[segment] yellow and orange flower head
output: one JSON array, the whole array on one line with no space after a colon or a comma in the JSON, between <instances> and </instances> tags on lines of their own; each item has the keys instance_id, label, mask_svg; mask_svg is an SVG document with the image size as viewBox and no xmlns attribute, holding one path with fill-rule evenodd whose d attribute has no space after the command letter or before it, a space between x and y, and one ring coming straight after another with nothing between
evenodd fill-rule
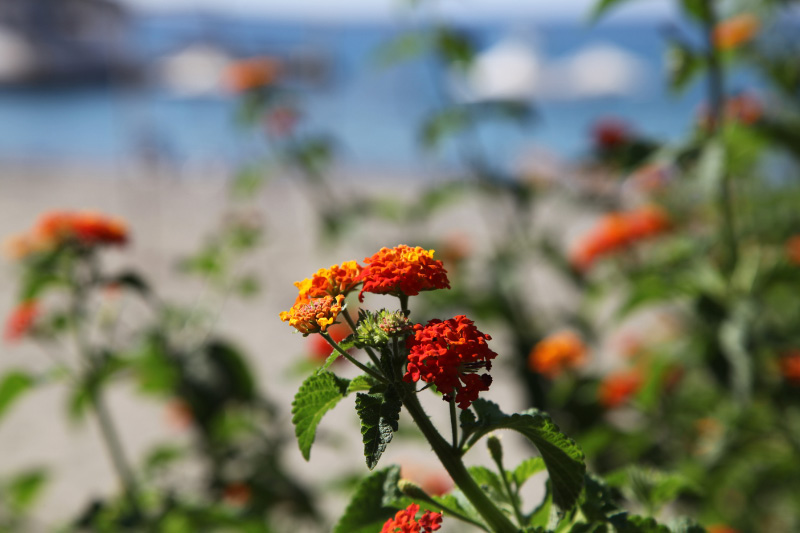
<instances>
[{"instance_id":1,"label":"yellow and orange flower head","mask_svg":"<svg viewBox=\"0 0 800 533\"><path fill-rule=\"evenodd\" d=\"M355 261L349 261L338 265L333 265L328 269L319 269L312 277L294 283L299 291L296 303L311 298L318 298L327 295L331 296L346 295L356 288L360 282L358 278L362 271L362 267Z\"/></svg>"},{"instance_id":2,"label":"yellow and orange flower head","mask_svg":"<svg viewBox=\"0 0 800 533\"><path fill-rule=\"evenodd\" d=\"M563 331L550 335L537 344L529 354L528 363L530 369L552 379L560 375L564 370L574 368L584 364L586 357L586 348L580 337L572 331Z\"/></svg>"},{"instance_id":3,"label":"yellow and orange flower head","mask_svg":"<svg viewBox=\"0 0 800 533\"><path fill-rule=\"evenodd\" d=\"M421 380L435 385L445 401L449 401L454 397L456 402L461 409L467 409L478 396L479 392L488 390L492 382L491 376L487 374L477 375L478 370L484 369L491 370L491 361L498 355L487 346L490 336L479 331L466 316L460 315L445 321L433 318L427 325L415 324L413 330L414 334L406 339L406 345L409 351L407 369L403 379L409 383Z\"/></svg>"},{"instance_id":4,"label":"yellow and orange flower head","mask_svg":"<svg viewBox=\"0 0 800 533\"><path fill-rule=\"evenodd\" d=\"M413 296L418 295L421 291L450 288L447 272L440 261L433 259L434 250L425 250L420 247L410 247L406 245L399 245L393 248L383 248L371 257L365 259L366 264L358 279L364 283L358 299L363 302L363 293L368 293Z\"/></svg>"},{"instance_id":5,"label":"yellow and orange flower head","mask_svg":"<svg viewBox=\"0 0 800 533\"><path fill-rule=\"evenodd\" d=\"M384 523L381 533L431 533L440 529L442 520L442 514L426 510L417 521L416 516L420 508L418 504L412 503L405 509L398 511L393 519L392 517Z\"/></svg>"},{"instance_id":6,"label":"yellow and orange flower head","mask_svg":"<svg viewBox=\"0 0 800 533\"><path fill-rule=\"evenodd\" d=\"M786 243L786 253L790 261L796 265L800 266L800 235L795 235L788 239Z\"/></svg>"},{"instance_id":7,"label":"yellow and orange flower head","mask_svg":"<svg viewBox=\"0 0 800 533\"><path fill-rule=\"evenodd\" d=\"M325 297L302 300L295 303L291 309L280 313L281 320L288 323L305 335L312 333L325 332L330 325L334 323L338 315L341 311L344 298L343 294L333 297L327 294Z\"/></svg>"},{"instance_id":8,"label":"yellow and orange flower head","mask_svg":"<svg viewBox=\"0 0 800 533\"><path fill-rule=\"evenodd\" d=\"M666 231L670 226L670 220L666 213L658 207L647 206L632 211L611 213L602 218L595 227L581 239L571 255L570 260L573 266L578 270L585 271L599 258L619 251L639 241L654 237Z\"/></svg>"},{"instance_id":9,"label":"yellow and orange flower head","mask_svg":"<svg viewBox=\"0 0 800 533\"><path fill-rule=\"evenodd\" d=\"M4 331L4 339L8 342L12 342L17 341L24 337L31 329L40 313L39 307L36 301L31 300L22 303L17 306L7 318Z\"/></svg>"},{"instance_id":10,"label":"yellow and orange flower head","mask_svg":"<svg viewBox=\"0 0 800 533\"><path fill-rule=\"evenodd\" d=\"M750 13L745 13L731 17L718 23L713 32L713 40L716 47L720 50L731 50L738 47L743 44L752 40L759 32L761 25L759 18Z\"/></svg>"},{"instance_id":11,"label":"yellow and orange flower head","mask_svg":"<svg viewBox=\"0 0 800 533\"><path fill-rule=\"evenodd\" d=\"M780 369L781 373L786 380L793 385L800 386L800 350L791 350L783 355L780 360Z\"/></svg>"},{"instance_id":12,"label":"yellow and orange flower head","mask_svg":"<svg viewBox=\"0 0 800 533\"><path fill-rule=\"evenodd\" d=\"M638 370L629 370L608 375L601 383L598 391L599 401L605 408L612 409L620 406L627 402L630 398L638 392L643 383L642 376Z\"/></svg>"}]
</instances>

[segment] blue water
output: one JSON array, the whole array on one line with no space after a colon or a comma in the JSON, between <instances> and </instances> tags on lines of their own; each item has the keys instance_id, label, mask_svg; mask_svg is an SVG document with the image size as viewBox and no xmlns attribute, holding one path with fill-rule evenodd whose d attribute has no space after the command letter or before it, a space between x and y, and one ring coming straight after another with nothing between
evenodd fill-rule
<instances>
[{"instance_id":1,"label":"blue water","mask_svg":"<svg viewBox=\"0 0 800 533\"><path fill-rule=\"evenodd\" d=\"M325 132L336 138L343 163L364 167L414 168L431 164L452 164L456 156L450 150L439 156L421 154L416 134L424 116L448 102L445 74L431 59L419 59L388 68L377 67L376 48L404 29L388 25L315 26L243 19L172 16L136 19L129 39L138 57L147 63L200 38L222 44L240 55L279 53L299 49L324 50L332 62L332 80L327 86L298 92L304 107L304 130ZM159 87L136 88L100 87L32 92L0 91L0 160L83 160L118 161L136 157L146 147L155 147L164 158L175 163L213 160L235 165L252 157L260 149L251 132L243 131L234 120L236 101L230 97L180 98ZM675 139L686 133L704 89L697 85L678 97L668 94L664 81L664 35L658 22L589 27L582 23L537 24L533 21L516 20L513 25L494 23L466 28L484 48L511 34L531 42L548 61L564 58L591 44L612 44L634 54L647 65L648 81L639 93L629 98L536 102L537 120L530 126L491 125L480 132L480 142L495 161L512 161L526 146L539 145L565 156L577 156L589 149L588 127L598 118L610 116L628 119L636 130L658 139ZM743 88L753 81L745 74L734 81Z\"/></svg>"}]
</instances>

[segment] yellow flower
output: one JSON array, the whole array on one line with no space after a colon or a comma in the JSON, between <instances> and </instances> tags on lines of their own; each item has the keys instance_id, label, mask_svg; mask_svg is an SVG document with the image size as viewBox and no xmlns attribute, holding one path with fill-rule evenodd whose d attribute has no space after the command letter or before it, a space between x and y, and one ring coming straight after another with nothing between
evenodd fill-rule
<instances>
[{"instance_id":1,"label":"yellow flower","mask_svg":"<svg viewBox=\"0 0 800 533\"><path fill-rule=\"evenodd\" d=\"M280 312L281 321L289 321L289 324L305 335L312 333L325 332L328 326L334 323L335 320L342 309L344 295L338 295L334 297L328 295L321 298L308 299L297 301L289 311Z\"/></svg>"}]
</instances>

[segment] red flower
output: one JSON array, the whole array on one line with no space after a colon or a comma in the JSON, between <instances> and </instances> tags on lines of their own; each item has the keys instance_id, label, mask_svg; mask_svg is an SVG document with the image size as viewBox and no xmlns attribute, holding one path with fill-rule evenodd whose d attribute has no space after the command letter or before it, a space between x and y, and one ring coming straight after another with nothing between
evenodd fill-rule
<instances>
[{"instance_id":1,"label":"red flower","mask_svg":"<svg viewBox=\"0 0 800 533\"><path fill-rule=\"evenodd\" d=\"M440 529L442 520L442 514L433 512L426 510L418 521L415 517L419 510L419 505L412 503L406 509L398 511L394 518L387 520L383 526L381 533L430 533Z\"/></svg>"},{"instance_id":2,"label":"red flower","mask_svg":"<svg viewBox=\"0 0 800 533\"><path fill-rule=\"evenodd\" d=\"M20 304L14 309L7 319L5 326L4 339L9 342L17 341L26 335L33 325L39 313L39 309L36 301L31 300Z\"/></svg>"},{"instance_id":3,"label":"red flower","mask_svg":"<svg viewBox=\"0 0 800 533\"><path fill-rule=\"evenodd\" d=\"M571 262L578 270L586 270L600 257L619 251L639 241L659 235L669 228L670 222L665 212L658 208L650 206L627 212L611 213L602 218L598 223L579 243L571 255Z\"/></svg>"},{"instance_id":4,"label":"red flower","mask_svg":"<svg viewBox=\"0 0 800 533\"><path fill-rule=\"evenodd\" d=\"M252 496L252 491L249 485L242 482L233 482L225 487L223 493L223 500L228 504L235 507L243 507L249 502Z\"/></svg>"},{"instance_id":5,"label":"red flower","mask_svg":"<svg viewBox=\"0 0 800 533\"><path fill-rule=\"evenodd\" d=\"M614 118L601 118L593 126L591 132L596 146L603 150L612 150L621 147L628 143L631 138L631 133L628 124L621 120Z\"/></svg>"},{"instance_id":6,"label":"red flower","mask_svg":"<svg viewBox=\"0 0 800 533\"><path fill-rule=\"evenodd\" d=\"M358 298L363 301L363 292L379 294L403 295L410 296L418 295L421 291L439 289L450 288L447 272L442 266L442 262L433 259L434 250L425 250L420 247L412 248L406 245L400 245L391 249L383 248L371 257L364 259L367 264L357 280L365 282Z\"/></svg>"},{"instance_id":7,"label":"red flower","mask_svg":"<svg viewBox=\"0 0 800 533\"><path fill-rule=\"evenodd\" d=\"M87 211L72 212L68 211L56 211L42 215L33 229L30 239L38 243L35 249L46 248L50 246L58 246L68 241L78 242L84 246L107 245L123 245L127 243L128 233L125 223L118 219L95 212Z\"/></svg>"},{"instance_id":8,"label":"red flower","mask_svg":"<svg viewBox=\"0 0 800 533\"><path fill-rule=\"evenodd\" d=\"M738 530L732 528L726 525L722 524L714 524L716 525L711 525L706 528L706 533L739 533Z\"/></svg>"},{"instance_id":9,"label":"red flower","mask_svg":"<svg viewBox=\"0 0 800 533\"><path fill-rule=\"evenodd\" d=\"M800 265L800 235L795 235L787 240L786 247L786 252L788 257L791 262L797 265Z\"/></svg>"},{"instance_id":10,"label":"red flower","mask_svg":"<svg viewBox=\"0 0 800 533\"><path fill-rule=\"evenodd\" d=\"M791 350L782 356L780 360L780 371L784 378L793 385L800 385L800 350Z\"/></svg>"},{"instance_id":11,"label":"red flower","mask_svg":"<svg viewBox=\"0 0 800 533\"><path fill-rule=\"evenodd\" d=\"M450 401L455 391L455 400L461 409L467 409L478 396L479 392L488 390L492 380L488 374L478 375L474 373L483 368L491 370L491 361L498 355L489 348L487 342L491 337L479 331L471 320L461 315L445 321L434 319L424 326L417 323L414 327L414 334L405 341L409 351L407 371L403 379L407 382L416 382L421 379L428 383L433 383L444 396L444 401Z\"/></svg>"},{"instance_id":12,"label":"red flower","mask_svg":"<svg viewBox=\"0 0 800 533\"><path fill-rule=\"evenodd\" d=\"M552 379L558 376L566 369L576 367L584 363L586 356L586 348L579 336L570 331L562 331L547 337L537 344L529 354L528 363L530 370L543 374Z\"/></svg>"},{"instance_id":13,"label":"red flower","mask_svg":"<svg viewBox=\"0 0 800 533\"><path fill-rule=\"evenodd\" d=\"M598 392L600 403L605 407L610 409L620 406L629 400L640 388L642 384L642 378L639 372L635 370L612 374L606 377L601 384Z\"/></svg>"}]
</instances>

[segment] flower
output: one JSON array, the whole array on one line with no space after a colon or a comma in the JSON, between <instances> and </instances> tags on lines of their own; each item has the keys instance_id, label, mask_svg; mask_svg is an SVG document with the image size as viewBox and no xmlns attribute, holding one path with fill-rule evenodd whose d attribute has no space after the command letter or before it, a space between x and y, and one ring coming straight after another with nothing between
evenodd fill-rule
<instances>
[{"instance_id":1,"label":"flower","mask_svg":"<svg viewBox=\"0 0 800 533\"><path fill-rule=\"evenodd\" d=\"M713 34L713 40L716 47L721 50L731 50L751 40L758 34L761 25L759 19L755 15L748 13L743 13L719 22L714 29Z\"/></svg>"},{"instance_id":2,"label":"flower","mask_svg":"<svg viewBox=\"0 0 800 533\"><path fill-rule=\"evenodd\" d=\"M786 252L788 257L791 262L797 265L800 265L800 233L799 235L795 235L788 239L786 245Z\"/></svg>"},{"instance_id":3,"label":"flower","mask_svg":"<svg viewBox=\"0 0 800 533\"><path fill-rule=\"evenodd\" d=\"M30 300L19 304L12 312L7 319L4 332L4 339L9 342L17 341L26 335L33 326L36 319L39 315L39 308L36 301Z\"/></svg>"},{"instance_id":4,"label":"flower","mask_svg":"<svg viewBox=\"0 0 800 533\"><path fill-rule=\"evenodd\" d=\"M168 424L178 430L185 430L191 427L194 420L194 416L190 405L186 402L180 399L173 399L166 405L166 416Z\"/></svg>"},{"instance_id":5,"label":"flower","mask_svg":"<svg viewBox=\"0 0 800 533\"><path fill-rule=\"evenodd\" d=\"M747 126L752 125L759 121L764 116L764 110L761 101L756 95L746 92L729 97L725 102L723 110L723 116L726 121ZM711 129L714 124L714 120L707 105L703 105L700 109L698 115L698 124L701 129L707 130Z\"/></svg>"},{"instance_id":6,"label":"flower","mask_svg":"<svg viewBox=\"0 0 800 533\"><path fill-rule=\"evenodd\" d=\"M363 302L363 293L388 294L399 296L403 295L410 296L418 295L420 291L450 288L446 270L442 267L442 262L433 259L434 250L425 250L420 247L412 248L406 245L399 245L393 249L383 248L371 257L365 259L366 265L357 280L365 282L359 295L359 300Z\"/></svg>"},{"instance_id":7,"label":"flower","mask_svg":"<svg viewBox=\"0 0 800 533\"><path fill-rule=\"evenodd\" d=\"M224 487L223 494L223 500L228 504L235 507L243 507L249 502L252 496L252 489L246 483L240 482L233 482Z\"/></svg>"},{"instance_id":8,"label":"flower","mask_svg":"<svg viewBox=\"0 0 800 533\"><path fill-rule=\"evenodd\" d=\"M311 278L307 278L301 281L295 282L295 286L300 290L297 298L296 303L302 301L312 298L318 298L327 295L334 296L341 295L345 296L355 288L360 282L357 278L362 271L362 267L355 261L350 261L337 265L333 265L328 269L319 269Z\"/></svg>"},{"instance_id":9,"label":"flower","mask_svg":"<svg viewBox=\"0 0 800 533\"><path fill-rule=\"evenodd\" d=\"M291 135L300 119L300 113L294 108L290 106L284 105L272 109L266 116L264 120L264 124L267 132L270 136L277 138L285 138Z\"/></svg>"},{"instance_id":10,"label":"flower","mask_svg":"<svg viewBox=\"0 0 800 533\"><path fill-rule=\"evenodd\" d=\"M800 385L800 350L791 350L782 356L779 363L781 373L787 381L794 385Z\"/></svg>"},{"instance_id":11,"label":"flower","mask_svg":"<svg viewBox=\"0 0 800 533\"><path fill-rule=\"evenodd\" d=\"M642 378L640 374L637 370L632 370L612 374L607 376L601 383L598 392L600 404L609 409L617 407L628 401L640 388L642 384Z\"/></svg>"},{"instance_id":12,"label":"flower","mask_svg":"<svg viewBox=\"0 0 800 533\"><path fill-rule=\"evenodd\" d=\"M234 92L239 93L256 89L272 84L278 79L282 66L276 59L265 57L256 57L237 61L230 64L226 70L225 75L226 84L229 89Z\"/></svg>"},{"instance_id":13,"label":"flower","mask_svg":"<svg viewBox=\"0 0 800 533\"><path fill-rule=\"evenodd\" d=\"M545 375L551 379L556 377L566 369L576 367L584 363L586 356L586 348L579 336L571 331L561 331L547 337L538 343L531 351L528 358L528 365L531 370Z\"/></svg>"},{"instance_id":14,"label":"flower","mask_svg":"<svg viewBox=\"0 0 800 533\"><path fill-rule=\"evenodd\" d=\"M658 207L647 206L632 211L611 213L602 218L594 228L580 240L570 257L571 264L580 270L586 270L600 257L619 251L639 241L659 235L669 228L670 222L665 212Z\"/></svg>"},{"instance_id":15,"label":"flower","mask_svg":"<svg viewBox=\"0 0 800 533\"><path fill-rule=\"evenodd\" d=\"M706 533L739 533L738 530L732 528L726 525L722 524L711 525L706 527Z\"/></svg>"},{"instance_id":16,"label":"flower","mask_svg":"<svg viewBox=\"0 0 800 533\"><path fill-rule=\"evenodd\" d=\"M621 120L614 118L601 118L592 127L591 132L595 145L602 150L613 150L625 145L631 140L631 132L628 124Z\"/></svg>"},{"instance_id":17,"label":"flower","mask_svg":"<svg viewBox=\"0 0 800 533\"><path fill-rule=\"evenodd\" d=\"M335 297L329 296L296 302L291 309L280 313L280 317L283 322L288 321L289 324L305 335L312 333L325 332L328 326L333 324L341 309L344 296L338 295Z\"/></svg>"},{"instance_id":18,"label":"flower","mask_svg":"<svg viewBox=\"0 0 800 533\"><path fill-rule=\"evenodd\" d=\"M489 348L487 342L491 337L479 331L467 317L460 315L445 321L433 318L427 325L415 324L412 336L405 341L409 351L407 369L403 379L407 382L416 382L421 379L428 383L433 383L444 396L444 401L450 401L455 391L455 400L461 409L467 409L478 396L478 392L488 390L492 380L488 373L478 376L475 372L482 368L491 369L491 361L498 355Z\"/></svg>"},{"instance_id":19,"label":"flower","mask_svg":"<svg viewBox=\"0 0 800 533\"><path fill-rule=\"evenodd\" d=\"M433 512L426 510L418 521L416 515L420 509L418 504L412 503L406 509L398 511L393 519L392 517L384 523L381 533L429 533L440 529L442 520L442 514Z\"/></svg>"}]
</instances>

